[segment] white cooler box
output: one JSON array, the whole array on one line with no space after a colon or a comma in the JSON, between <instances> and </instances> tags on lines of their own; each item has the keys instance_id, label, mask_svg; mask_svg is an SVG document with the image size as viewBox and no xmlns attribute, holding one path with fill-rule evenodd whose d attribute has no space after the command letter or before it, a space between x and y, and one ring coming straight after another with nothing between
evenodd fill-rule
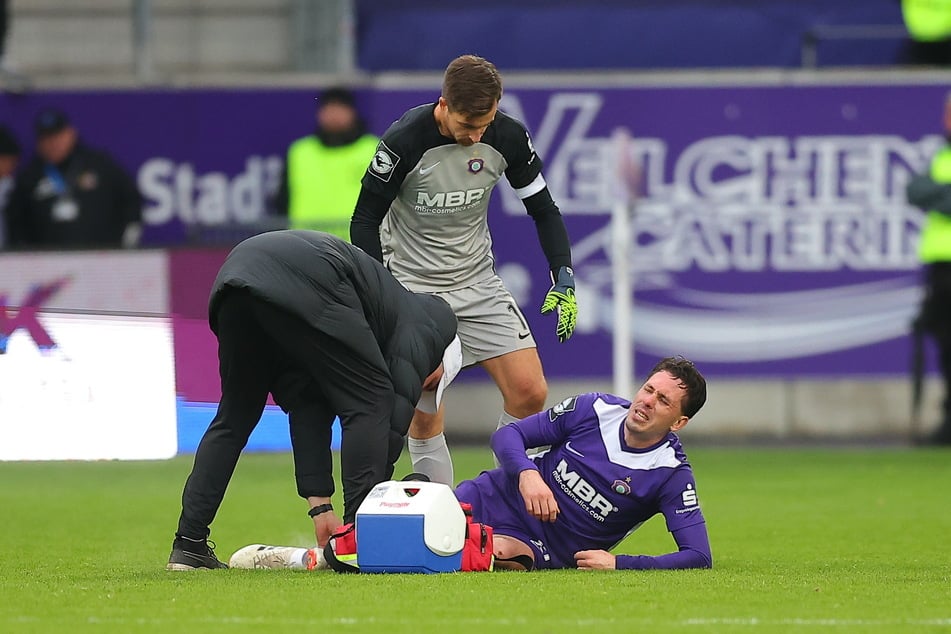
<instances>
[{"instance_id":1,"label":"white cooler box","mask_svg":"<svg viewBox=\"0 0 951 634\"><path fill-rule=\"evenodd\" d=\"M458 571L461 567L462 551L467 533L467 519L450 487L444 484L416 481L386 481L373 488L356 512L355 530L360 573L433 573Z\"/></svg>"}]
</instances>

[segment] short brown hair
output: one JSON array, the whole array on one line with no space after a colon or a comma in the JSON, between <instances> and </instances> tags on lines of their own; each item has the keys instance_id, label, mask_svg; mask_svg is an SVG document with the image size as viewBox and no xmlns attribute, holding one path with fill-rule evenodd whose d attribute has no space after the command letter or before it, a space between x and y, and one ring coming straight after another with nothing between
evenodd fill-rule
<instances>
[{"instance_id":1,"label":"short brown hair","mask_svg":"<svg viewBox=\"0 0 951 634\"><path fill-rule=\"evenodd\" d=\"M689 418L693 417L706 402L706 382L703 376L696 368L692 362L681 356L663 358L653 367L648 376L652 376L658 372L665 371L683 384L686 392L681 402L683 414Z\"/></svg>"},{"instance_id":2,"label":"short brown hair","mask_svg":"<svg viewBox=\"0 0 951 634\"><path fill-rule=\"evenodd\" d=\"M502 95L502 83L500 74L495 65L483 58L475 55L462 55L451 62L445 71L442 88L442 95L451 111L460 113L467 116L480 116L489 113L498 103Z\"/></svg>"}]
</instances>

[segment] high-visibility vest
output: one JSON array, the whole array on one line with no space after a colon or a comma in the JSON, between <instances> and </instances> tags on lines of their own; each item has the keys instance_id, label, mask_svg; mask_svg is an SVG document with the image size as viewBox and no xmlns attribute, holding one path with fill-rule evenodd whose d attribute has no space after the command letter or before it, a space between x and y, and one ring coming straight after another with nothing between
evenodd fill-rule
<instances>
[{"instance_id":1,"label":"high-visibility vest","mask_svg":"<svg viewBox=\"0 0 951 634\"><path fill-rule=\"evenodd\" d=\"M902 0L902 11L905 23L911 38L921 42L930 42L939 41L951 37L951 0Z\"/></svg>"},{"instance_id":2,"label":"high-visibility vest","mask_svg":"<svg viewBox=\"0 0 951 634\"><path fill-rule=\"evenodd\" d=\"M367 133L349 145L326 147L314 134L291 143L287 156L288 200L288 215L290 227L296 229L313 229L331 233L349 242L349 226L361 186L361 180L375 152L379 139Z\"/></svg>"},{"instance_id":3,"label":"high-visibility vest","mask_svg":"<svg viewBox=\"0 0 951 634\"><path fill-rule=\"evenodd\" d=\"M919 247L919 257L921 261L926 263L941 262L951 262L951 216L937 211L928 211L925 222L921 233ZM950 144L936 154L931 163L930 170L930 175L934 182L951 185L951 146Z\"/></svg>"}]
</instances>

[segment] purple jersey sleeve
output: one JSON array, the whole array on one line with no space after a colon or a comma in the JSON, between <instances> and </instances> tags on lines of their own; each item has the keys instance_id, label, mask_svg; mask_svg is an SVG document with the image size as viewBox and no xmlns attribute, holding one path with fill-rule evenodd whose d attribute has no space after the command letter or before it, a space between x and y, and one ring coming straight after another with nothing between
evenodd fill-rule
<instances>
[{"instance_id":1,"label":"purple jersey sleeve","mask_svg":"<svg viewBox=\"0 0 951 634\"><path fill-rule=\"evenodd\" d=\"M568 398L551 408L500 428L492 435L490 443L502 469L511 477L515 477L521 472L527 469L537 469L535 463L525 455L526 449L557 444L567 437L567 431L572 425L572 413L577 409L582 409L582 400L587 399L584 404L593 399L595 395L584 395Z\"/></svg>"},{"instance_id":2,"label":"purple jersey sleeve","mask_svg":"<svg viewBox=\"0 0 951 634\"><path fill-rule=\"evenodd\" d=\"M673 536L679 548L678 552L655 556L641 555L637 556L627 555L616 555L616 569L669 569L712 568L712 556L706 527L704 523L699 523L673 532Z\"/></svg>"},{"instance_id":3,"label":"purple jersey sleeve","mask_svg":"<svg viewBox=\"0 0 951 634\"><path fill-rule=\"evenodd\" d=\"M660 495L660 509L664 516L669 530L678 546L678 552L657 556L640 556L618 555L616 559L616 568L621 569L655 569L707 568L712 567L712 556L704 518L701 512L694 477L689 467L676 470L664 485Z\"/></svg>"}]
</instances>

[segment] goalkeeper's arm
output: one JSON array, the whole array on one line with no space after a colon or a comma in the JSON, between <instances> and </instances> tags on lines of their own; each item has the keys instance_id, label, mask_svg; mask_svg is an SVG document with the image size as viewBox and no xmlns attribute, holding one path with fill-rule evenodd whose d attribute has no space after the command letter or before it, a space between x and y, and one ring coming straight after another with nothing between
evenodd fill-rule
<instances>
[{"instance_id":1,"label":"goalkeeper's arm","mask_svg":"<svg viewBox=\"0 0 951 634\"><path fill-rule=\"evenodd\" d=\"M575 285L571 262L570 246L566 229L562 217L546 186L537 193L525 199L524 203L528 212L535 222L540 242L549 264L553 284L546 296L541 309L542 315L557 310L558 318L556 333L559 341L564 342L572 335L577 319L577 302L575 298Z\"/></svg>"},{"instance_id":2,"label":"goalkeeper's arm","mask_svg":"<svg viewBox=\"0 0 951 634\"><path fill-rule=\"evenodd\" d=\"M562 267L572 267L569 237L560 212L551 195L549 189L546 187L537 193L527 198L523 202L528 213L534 220L540 244L548 262L550 270L557 275L557 271Z\"/></svg>"}]
</instances>

